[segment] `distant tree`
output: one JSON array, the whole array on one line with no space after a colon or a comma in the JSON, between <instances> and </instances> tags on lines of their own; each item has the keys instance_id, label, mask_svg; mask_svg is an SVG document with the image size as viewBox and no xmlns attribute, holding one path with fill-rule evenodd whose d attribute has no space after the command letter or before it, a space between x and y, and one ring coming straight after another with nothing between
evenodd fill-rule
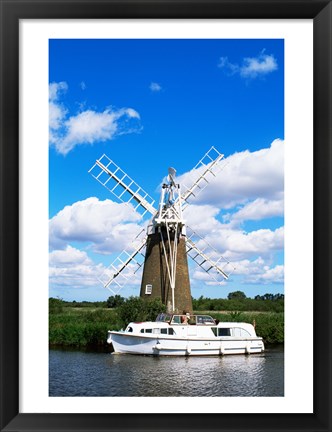
<instances>
[{"instance_id":1,"label":"distant tree","mask_svg":"<svg viewBox=\"0 0 332 432\"><path fill-rule=\"evenodd\" d=\"M275 294L267 293L262 296L258 295L255 296L255 300L264 300L264 301L268 300L275 301L280 300L284 300L284 294L279 294L281 293Z\"/></svg>"},{"instance_id":2,"label":"distant tree","mask_svg":"<svg viewBox=\"0 0 332 432\"><path fill-rule=\"evenodd\" d=\"M107 299L106 304L107 302L107 308L115 308L120 306L124 303L125 299L122 296L118 295L114 295L116 296L111 296Z\"/></svg>"},{"instance_id":3,"label":"distant tree","mask_svg":"<svg viewBox=\"0 0 332 432\"><path fill-rule=\"evenodd\" d=\"M240 291L236 291L228 294L228 299L231 300L238 300L245 299L247 298L244 292Z\"/></svg>"}]
</instances>

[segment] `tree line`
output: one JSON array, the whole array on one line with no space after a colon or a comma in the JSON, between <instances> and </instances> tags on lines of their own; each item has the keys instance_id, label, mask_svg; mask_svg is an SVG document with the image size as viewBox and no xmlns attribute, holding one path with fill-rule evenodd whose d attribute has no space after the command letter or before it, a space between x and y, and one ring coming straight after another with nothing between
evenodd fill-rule
<instances>
[{"instance_id":1,"label":"tree line","mask_svg":"<svg viewBox=\"0 0 332 432\"><path fill-rule=\"evenodd\" d=\"M273 294L267 293L263 295L257 295L253 298L247 297L243 291L236 291L228 294L227 299L221 298L217 299L201 296L197 299L193 299L193 309L199 311L250 311L273 312L284 312L284 294Z\"/></svg>"},{"instance_id":2,"label":"tree line","mask_svg":"<svg viewBox=\"0 0 332 432\"><path fill-rule=\"evenodd\" d=\"M284 312L284 294L275 294L267 293L263 295L257 295L253 298L247 297L245 293L241 291L236 291L228 294L227 298L220 298L218 299L201 296L197 299L192 298L193 306L193 311L252 311L279 312ZM125 298L119 295L111 296L105 301L93 301L95 302L84 301L80 302L76 301L67 301L57 298L49 298L49 308L50 312L58 313L63 307L80 308L106 308L113 309L118 308L126 302Z\"/></svg>"}]
</instances>

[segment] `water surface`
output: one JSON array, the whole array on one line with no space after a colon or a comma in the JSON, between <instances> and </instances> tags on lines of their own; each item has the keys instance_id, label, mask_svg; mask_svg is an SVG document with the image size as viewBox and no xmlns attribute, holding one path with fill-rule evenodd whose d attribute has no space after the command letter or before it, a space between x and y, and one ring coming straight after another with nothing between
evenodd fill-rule
<instances>
[{"instance_id":1,"label":"water surface","mask_svg":"<svg viewBox=\"0 0 332 432\"><path fill-rule=\"evenodd\" d=\"M266 350L264 354L246 355L230 355L222 357L162 357L127 355L119 355L107 353L60 350L49 350L49 396L149 396L154 397L161 396L180 397L207 396L284 396L284 349L280 347Z\"/></svg>"}]
</instances>

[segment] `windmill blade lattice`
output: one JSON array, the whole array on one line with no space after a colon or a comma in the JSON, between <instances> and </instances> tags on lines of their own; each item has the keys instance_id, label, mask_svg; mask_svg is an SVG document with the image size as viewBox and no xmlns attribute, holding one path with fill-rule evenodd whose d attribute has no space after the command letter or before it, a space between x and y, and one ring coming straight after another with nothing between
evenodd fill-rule
<instances>
[{"instance_id":1,"label":"windmill blade lattice","mask_svg":"<svg viewBox=\"0 0 332 432\"><path fill-rule=\"evenodd\" d=\"M112 293L117 294L139 271L143 266L145 258L146 234L144 228L138 235L133 243L135 244L135 248L133 251L123 250L102 274L98 279L104 287L109 289Z\"/></svg>"},{"instance_id":2,"label":"windmill blade lattice","mask_svg":"<svg viewBox=\"0 0 332 432\"><path fill-rule=\"evenodd\" d=\"M213 278L216 282L220 283L229 278L229 277L235 268L229 261L219 254L219 252L214 248L204 239L187 225L187 236L186 241L187 255L203 270ZM218 257L217 261L211 258L211 254ZM196 246L199 241L200 247Z\"/></svg>"},{"instance_id":3,"label":"windmill blade lattice","mask_svg":"<svg viewBox=\"0 0 332 432\"><path fill-rule=\"evenodd\" d=\"M93 177L107 189L120 201L126 204L132 204L135 210L142 216L147 212L153 214L157 211L153 206L154 202L153 198L146 192L132 179L117 165L105 154L90 168L89 172Z\"/></svg>"},{"instance_id":4,"label":"windmill blade lattice","mask_svg":"<svg viewBox=\"0 0 332 432\"><path fill-rule=\"evenodd\" d=\"M204 190L209 183L226 165L221 163L224 155L219 152L216 148L212 146L209 150L191 171L192 174L196 176L189 188L184 183L185 192L183 192L181 198L184 204L183 207L183 211L190 203L190 198L195 198L200 193Z\"/></svg>"}]
</instances>

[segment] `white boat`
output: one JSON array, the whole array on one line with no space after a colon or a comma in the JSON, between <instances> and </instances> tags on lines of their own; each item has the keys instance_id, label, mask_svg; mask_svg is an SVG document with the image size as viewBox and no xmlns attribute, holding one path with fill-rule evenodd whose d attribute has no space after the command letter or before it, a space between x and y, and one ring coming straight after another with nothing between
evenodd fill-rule
<instances>
[{"instance_id":1,"label":"white boat","mask_svg":"<svg viewBox=\"0 0 332 432\"><path fill-rule=\"evenodd\" d=\"M164 356L191 356L263 353L264 345L262 338L257 336L253 325L247 323L231 322L217 322L209 315L180 315L163 313L158 315L156 321L134 322L129 323L125 330L117 331L108 331L107 343L112 344L115 353L119 353Z\"/></svg>"}]
</instances>

